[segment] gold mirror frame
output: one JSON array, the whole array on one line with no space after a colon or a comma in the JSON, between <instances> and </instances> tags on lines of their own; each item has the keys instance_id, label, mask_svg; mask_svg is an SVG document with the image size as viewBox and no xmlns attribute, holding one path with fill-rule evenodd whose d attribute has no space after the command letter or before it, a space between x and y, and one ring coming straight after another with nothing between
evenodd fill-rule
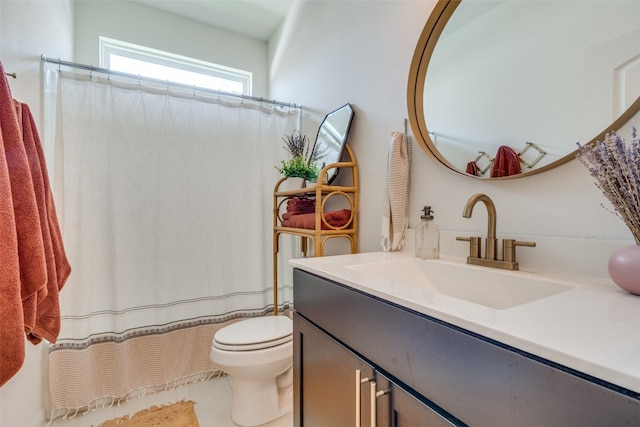
<instances>
[{"instance_id":1,"label":"gold mirror frame","mask_svg":"<svg viewBox=\"0 0 640 427\"><path fill-rule=\"evenodd\" d=\"M407 92L407 103L409 120L413 134L419 144L429 157L444 167L458 174L482 180L500 180L521 178L547 171L575 159L576 154L575 150L555 161L546 165L515 175L504 177L490 178L473 176L462 171L449 162L438 150L431 138L426 123L424 109L424 93L427 70L437 42L450 18L462 0L438 0L423 29L414 52L409 73ZM605 138L606 134L619 129L633 117L640 109L640 96L632 105L610 125L586 144L592 144Z\"/></svg>"}]
</instances>

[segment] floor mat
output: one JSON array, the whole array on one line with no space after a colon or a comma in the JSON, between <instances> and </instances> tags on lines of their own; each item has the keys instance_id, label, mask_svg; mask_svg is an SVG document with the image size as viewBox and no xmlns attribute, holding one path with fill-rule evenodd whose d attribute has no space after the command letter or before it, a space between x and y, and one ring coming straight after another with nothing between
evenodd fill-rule
<instances>
[{"instance_id":1,"label":"floor mat","mask_svg":"<svg viewBox=\"0 0 640 427\"><path fill-rule=\"evenodd\" d=\"M169 405L155 406L138 412L131 417L127 416L117 418L102 423L97 427L200 427L194 409L194 401L183 400Z\"/></svg>"}]
</instances>

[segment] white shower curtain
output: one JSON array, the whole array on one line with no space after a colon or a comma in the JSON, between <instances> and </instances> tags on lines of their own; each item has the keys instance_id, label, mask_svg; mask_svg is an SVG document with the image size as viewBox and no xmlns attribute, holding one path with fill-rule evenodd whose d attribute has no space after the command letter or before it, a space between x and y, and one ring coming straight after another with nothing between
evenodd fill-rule
<instances>
[{"instance_id":1,"label":"white shower curtain","mask_svg":"<svg viewBox=\"0 0 640 427\"><path fill-rule=\"evenodd\" d=\"M244 102L226 102L193 92L182 94L168 88L150 88L88 75L61 72L58 79L55 136L54 186L66 248L74 270L61 296L62 328L59 341L50 350L50 408L52 417L110 404L141 391L203 378L215 371L207 357L212 334L226 322L245 316L267 314L272 306L272 191L278 176L274 166L283 156L281 137L297 128L298 111L282 110ZM280 287L280 310L289 306L290 285Z\"/></svg>"}]
</instances>

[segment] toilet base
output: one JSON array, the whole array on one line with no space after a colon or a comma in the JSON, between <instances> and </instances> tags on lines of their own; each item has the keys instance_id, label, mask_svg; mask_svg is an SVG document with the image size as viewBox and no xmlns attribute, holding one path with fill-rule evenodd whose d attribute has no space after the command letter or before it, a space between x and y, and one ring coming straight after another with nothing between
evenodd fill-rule
<instances>
[{"instance_id":1,"label":"toilet base","mask_svg":"<svg viewBox=\"0 0 640 427\"><path fill-rule=\"evenodd\" d=\"M248 380L236 377L232 377L233 396L231 416L234 423L246 427L252 427L262 425L292 412L293 408L293 385L288 380L286 385L279 387L278 379ZM287 371L277 378L288 375Z\"/></svg>"}]
</instances>

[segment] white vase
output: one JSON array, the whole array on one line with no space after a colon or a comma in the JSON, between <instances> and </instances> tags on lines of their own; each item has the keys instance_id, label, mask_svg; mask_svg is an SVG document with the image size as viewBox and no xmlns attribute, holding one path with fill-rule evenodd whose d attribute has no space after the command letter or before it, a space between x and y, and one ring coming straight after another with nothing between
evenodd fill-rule
<instances>
[{"instance_id":1,"label":"white vase","mask_svg":"<svg viewBox=\"0 0 640 427\"><path fill-rule=\"evenodd\" d=\"M299 177L289 177L281 183L279 189L281 191L288 191L301 189L306 187L306 179Z\"/></svg>"}]
</instances>

